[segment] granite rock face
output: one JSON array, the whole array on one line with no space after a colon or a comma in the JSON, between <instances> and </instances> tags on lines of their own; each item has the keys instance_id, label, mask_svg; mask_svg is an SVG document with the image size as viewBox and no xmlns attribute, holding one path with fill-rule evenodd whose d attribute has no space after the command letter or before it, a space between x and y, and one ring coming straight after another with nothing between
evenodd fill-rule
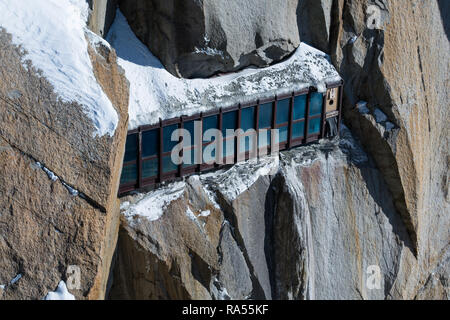
<instances>
[{"instance_id":1,"label":"granite rock face","mask_svg":"<svg viewBox=\"0 0 450 320\"><path fill-rule=\"evenodd\" d=\"M247 190L230 199L221 175L199 179L205 190L210 190L220 217L208 220L206 224L222 224L222 233L228 229L232 230L232 238L222 236L220 242L209 242L220 252L234 252L223 248L235 243L244 257L235 253L236 261L218 256L209 266L215 276L199 290L195 281L196 265L191 262L186 273L181 273L180 282L191 298L235 298L247 294L248 290L237 292L233 288L237 279L217 276L224 270L239 266L242 288L251 288L248 298L301 299L448 299L449 252L450 248L448 125L449 7L445 1L364 1L360 0L310 1L304 0L297 3L297 23L301 40L328 52L345 81L344 121L351 131L344 129L341 141L285 152L275 175L261 177L249 184ZM125 219L121 234L139 244L146 242L161 244L164 240L141 230L155 223L164 223L158 228L174 228L172 203L164 211L161 222L140 221L132 225ZM123 264L124 246L119 241L117 273L122 274L133 265L131 257ZM112 297L123 297L123 276L112 286ZM183 197L174 203L183 203L197 188L191 189L189 180ZM138 251L153 255L154 249L144 245ZM380 283L373 282L378 270L381 276ZM197 251L194 256L205 257L204 253ZM195 207L191 210L201 212L203 207ZM158 285L166 282L161 278Z\"/></svg>"},{"instance_id":2,"label":"granite rock face","mask_svg":"<svg viewBox=\"0 0 450 320\"><path fill-rule=\"evenodd\" d=\"M404 221L414 244L418 266L416 273L422 283L434 269L444 261L449 249L450 233L448 190L449 158L448 154L449 138L448 78L449 70L449 32L448 23L449 7L445 1L371 1L339 1L335 6L331 52L335 63L346 80L345 119L353 132L360 138L364 147L374 158L388 185L396 206ZM367 109L354 107L359 101L367 102Z\"/></svg>"},{"instance_id":3,"label":"granite rock face","mask_svg":"<svg viewBox=\"0 0 450 320\"><path fill-rule=\"evenodd\" d=\"M234 173L226 170L216 175L194 176L182 183L183 193L166 206L161 217L154 222L138 216L123 218L110 298L223 299L368 299L406 298L394 290L407 272L399 267L404 256L412 256L413 247L406 228L398 212L383 177L373 162L352 137L348 129L343 129L343 138L281 153L279 165L268 175L262 175L240 193L230 191L229 179L235 179ZM370 287L370 266L377 266L382 274L377 288ZM122 204L124 211L139 205L140 195L123 198ZM243 164L241 169L251 172L255 169L251 164ZM168 184L166 194L173 192L173 185ZM208 209L211 213L205 218L201 213Z\"/></svg>"},{"instance_id":4,"label":"granite rock face","mask_svg":"<svg viewBox=\"0 0 450 320\"><path fill-rule=\"evenodd\" d=\"M158 0L144 1L140 0L121 0L119 6L138 38L149 47L150 51L158 57L168 71L177 76L186 78L207 77L220 73L224 73L238 70L250 66L262 67L280 61L291 53L299 44L299 37L296 16L297 0L289 0L277 1L270 0L228 1L204 1L192 0L182 1L172 0L168 1Z\"/></svg>"},{"instance_id":5,"label":"granite rock face","mask_svg":"<svg viewBox=\"0 0 450 320\"><path fill-rule=\"evenodd\" d=\"M91 10L89 19L88 24L89 28L95 33L105 38L108 33L109 29L113 22L115 17L116 9L118 0L88 0L90 10Z\"/></svg>"},{"instance_id":6,"label":"granite rock face","mask_svg":"<svg viewBox=\"0 0 450 320\"><path fill-rule=\"evenodd\" d=\"M324 52L329 53L330 49L330 43L331 29L333 0L300 0L297 9L297 18L300 38L302 42L304 42Z\"/></svg>"},{"instance_id":7,"label":"granite rock face","mask_svg":"<svg viewBox=\"0 0 450 320\"><path fill-rule=\"evenodd\" d=\"M91 120L84 114L81 106L76 103L63 103L55 93L51 85L29 61L24 65L21 60L23 53L21 49L11 43L11 36L1 29L0 37L0 146L0 284L5 286L0 294L2 299L42 299L50 291L54 291L61 280L70 281L75 269L79 271L80 281L71 291L77 299L98 299L104 297L109 273L110 262L116 244L119 221L119 202L116 196L120 175L127 125L128 83L116 62L116 54L100 42L89 46L89 52L97 80L113 104L120 118L115 135L93 138L93 126Z\"/></svg>"},{"instance_id":8,"label":"granite rock face","mask_svg":"<svg viewBox=\"0 0 450 320\"><path fill-rule=\"evenodd\" d=\"M446 264L450 240L450 231L448 191L449 158L448 154L449 136L448 80L449 68L449 29L448 20L450 9L447 1L399 1L379 0L375 1L337 0L330 5L325 1L318 2L308 10L318 10L317 16L331 23L322 30L305 26L299 34L307 33L308 40L330 53L334 64L346 82L344 102L344 121L360 140L365 150L371 155L386 181L397 211L401 215L412 241L414 258L405 256L400 267L411 268L410 274L405 276L410 282L396 282L397 293L404 297L414 297L419 291L411 283L418 282L423 285L422 293L432 286L435 269ZM320 43L328 33L329 37L328 48ZM441 299L446 297L444 291L437 290ZM426 296L418 294L417 298Z\"/></svg>"},{"instance_id":9,"label":"granite rock face","mask_svg":"<svg viewBox=\"0 0 450 320\"><path fill-rule=\"evenodd\" d=\"M180 198L170 203L168 209L171 215L165 215L152 223L146 223L146 219L137 218L130 221L123 219L120 232L118 248L114 269L114 277L110 298L115 299L211 299L210 288L218 269L219 261L218 248L223 217L220 211L214 209L206 194L194 184L187 184ZM197 219L201 210L210 210L210 216ZM187 213L188 209L192 211L191 217ZM165 194L172 191L166 189Z\"/></svg>"}]
</instances>

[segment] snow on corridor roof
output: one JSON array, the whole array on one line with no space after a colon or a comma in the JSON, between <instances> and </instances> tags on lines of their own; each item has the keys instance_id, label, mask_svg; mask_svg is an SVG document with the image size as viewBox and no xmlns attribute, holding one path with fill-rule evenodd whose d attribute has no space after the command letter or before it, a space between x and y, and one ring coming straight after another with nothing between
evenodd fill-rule
<instances>
[{"instance_id":1,"label":"snow on corridor roof","mask_svg":"<svg viewBox=\"0 0 450 320\"><path fill-rule=\"evenodd\" d=\"M21 0L14 1L0 0L0 26L12 35L12 40L15 45L19 45L27 51L22 60L24 67L27 68L25 60L31 60L33 67L40 70L45 78L52 84L55 92L63 102L76 102L80 104L88 117L92 119L95 130L94 135L113 135L118 124L118 115L112 104L96 80L87 48L86 33L91 37L98 37L92 34L86 27L86 21L88 14L88 6L85 0Z\"/></svg>"},{"instance_id":2,"label":"snow on corridor roof","mask_svg":"<svg viewBox=\"0 0 450 320\"><path fill-rule=\"evenodd\" d=\"M338 82L341 78L330 62L326 54L303 43L299 47L291 57L283 62L266 68L248 68L242 71L208 79L180 79L167 72L161 63L133 33L122 13L118 9L116 17L107 37L108 42L116 49L120 65L125 69L125 73L130 83L129 120L129 130L134 129L141 125L158 123L159 118L167 119L183 115L190 115L200 112L252 101L264 98L300 90L313 86L323 93L326 89L326 84Z\"/></svg>"}]
</instances>

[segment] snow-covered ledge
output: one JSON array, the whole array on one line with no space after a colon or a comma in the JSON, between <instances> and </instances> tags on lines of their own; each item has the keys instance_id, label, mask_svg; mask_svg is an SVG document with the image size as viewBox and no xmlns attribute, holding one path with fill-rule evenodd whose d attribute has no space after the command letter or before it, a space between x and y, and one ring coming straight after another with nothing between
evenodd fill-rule
<instances>
[{"instance_id":1,"label":"snow-covered ledge","mask_svg":"<svg viewBox=\"0 0 450 320\"><path fill-rule=\"evenodd\" d=\"M141 125L152 124L156 123L159 118L165 119L207 111L237 104L255 101L259 99L285 94L294 91L299 91L312 86L317 88L320 92L324 92L327 84L339 82L341 78L332 65L328 56L324 53L302 43L288 60L263 69L249 68L240 72L220 76L208 79L180 79L167 72L161 63L133 33L122 13L118 10L115 21L111 28L107 38L108 42L116 49L120 64L125 70L126 76L130 82L129 125L129 130L134 129Z\"/></svg>"},{"instance_id":2,"label":"snow-covered ledge","mask_svg":"<svg viewBox=\"0 0 450 320\"><path fill-rule=\"evenodd\" d=\"M23 61L24 68L28 69L27 60L31 61L33 67L39 70L42 74L53 86L54 91L63 102L76 102L82 106L85 113L92 121L95 128L94 136L114 135L119 120L118 115L111 102L96 79L88 52L87 34L91 41L100 41L102 40L87 29L88 6L85 0L50 0L44 1L28 0L12 1L0 0L0 28L11 34L13 43L24 50Z\"/></svg>"}]
</instances>

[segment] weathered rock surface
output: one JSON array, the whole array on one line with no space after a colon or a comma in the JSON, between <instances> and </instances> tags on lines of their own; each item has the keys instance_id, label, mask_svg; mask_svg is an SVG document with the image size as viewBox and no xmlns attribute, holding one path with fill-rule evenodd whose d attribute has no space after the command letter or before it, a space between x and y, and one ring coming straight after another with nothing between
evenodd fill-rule
<instances>
[{"instance_id":1,"label":"weathered rock surface","mask_svg":"<svg viewBox=\"0 0 450 320\"><path fill-rule=\"evenodd\" d=\"M173 201L167 209L172 213L163 215L159 220L149 223L139 218L129 221L123 220L118 245L117 260L114 267L115 273L110 297L114 299L211 299L210 288L217 273L219 262L218 248L223 215L219 210L215 209L205 193L194 181L190 184L186 184L186 189L178 200ZM198 216L202 210L210 210L210 216L203 218ZM187 214L188 210L192 210L192 217Z\"/></svg>"},{"instance_id":2,"label":"weathered rock surface","mask_svg":"<svg viewBox=\"0 0 450 320\"><path fill-rule=\"evenodd\" d=\"M344 138L282 153L279 167L273 175L261 176L242 193L232 196L227 187L235 177L231 172L188 178L181 197L169 204L159 220L151 221L137 217L123 220L111 293L112 298L153 298L235 299L244 297L262 299L362 299L408 298L395 289L406 284L410 269L400 266L405 256L413 257L413 247L404 223L397 211L385 181L373 162L353 139L349 131L344 129ZM369 280L368 267L373 265L379 266L382 276L379 289L371 289L366 285ZM121 202L128 209L137 205L140 196L129 196ZM206 220L199 214L207 209L212 211ZM251 172L254 168L250 164L240 168ZM196 214L196 219L189 218L189 209ZM170 194L170 185L165 187Z\"/></svg>"},{"instance_id":3,"label":"weathered rock surface","mask_svg":"<svg viewBox=\"0 0 450 320\"><path fill-rule=\"evenodd\" d=\"M120 121L113 137L93 138L93 126L91 121L83 112L81 106L75 103L63 103L53 92L52 85L28 62L25 67L21 60L23 50L11 44L11 36L0 29L0 158L0 285L5 285L2 299L41 299L50 291L54 291L60 280L67 280L71 274L66 274L69 265L77 265L80 271L80 288L70 290L78 298L98 299L104 297L111 259L115 246L119 221L119 202L116 196L119 181L127 124L128 84L116 62L115 53L100 43L90 46L89 50L96 77L120 116Z\"/></svg>"},{"instance_id":4,"label":"weathered rock surface","mask_svg":"<svg viewBox=\"0 0 450 320\"><path fill-rule=\"evenodd\" d=\"M414 299L425 300L436 300L443 299L450 300L450 259L447 250L446 256L438 266L434 269L426 280L425 285L420 289Z\"/></svg>"},{"instance_id":5,"label":"weathered rock surface","mask_svg":"<svg viewBox=\"0 0 450 320\"><path fill-rule=\"evenodd\" d=\"M88 0L89 6L91 11L88 24L90 30L105 38L114 20L116 11L117 4L117 0Z\"/></svg>"},{"instance_id":6,"label":"weathered rock surface","mask_svg":"<svg viewBox=\"0 0 450 320\"><path fill-rule=\"evenodd\" d=\"M329 53L330 49L330 43L332 15L333 0L299 0L297 10L297 18L300 38L302 42L304 42L324 52Z\"/></svg>"},{"instance_id":7,"label":"weathered rock surface","mask_svg":"<svg viewBox=\"0 0 450 320\"><path fill-rule=\"evenodd\" d=\"M268 65L281 60L292 52L299 44L299 39L296 14L298 0L276 1L272 0L224 1L205 1L189 0L185 1L169 0L153 0L149 1L133 0L123 0L119 2L120 8L137 36L162 62L168 71L177 76L187 78L206 77L219 73L235 71L251 65L260 67Z\"/></svg>"},{"instance_id":8,"label":"weathered rock surface","mask_svg":"<svg viewBox=\"0 0 450 320\"><path fill-rule=\"evenodd\" d=\"M450 250L449 133L448 111L449 1L392 0L248 1L158 1L120 0L120 7L137 35L161 60L170 72L180 77L205 77L242 68L250 65L263 66L284 59L299 43L299 39L331 54L334 64L345 80L344 119L351 132L344 128L341 139L284 152L275 171L253 180L248 177L260 169L251 164L243 164L221 173L190 178L183 182L180 196L162 208L164 214L156 221L123 215L108 297L120 299L449 299ZM115 63L114 53L101 43L89 48L97 79L115 106L121 119L114 138L92 139L92 125L78 105L61 103L37 71L22 67L20 49L12 46L8 35L0 30L0 220L0 299L41 298L69 276L65 273L69 264L81 267L81 290L70 290L78 298L100 298L104 296L109 266L117 236L119 204L115 196L122 161L128 97L126 81ZM99 34L106 33L113 1L96 1L90 27ZM379 288L371 288L370 266L379 267L382 276ZM138 205L142 194L122 199L123 212ZM244 182L245 189L231 190L237 181ZM163 190L170 194L174 184L168 184Z\"/></svg>"},{"instance_id":9,"label":"weathered rock surface","mask_svg":"<svg viewBox=\"0 0 450 320\"><path fill-rule=\"evenodd\" d=\"M388 185L397 209L402 216L414 244L419 268L413 272L423 282L436 267L442 263L449 249L450 239L450 228L448 192L449 158L448 154L449 138L448 78L449 70L449 32L448 25L449 5L443 1L336 1L333 12L331 53L335 62L346 82L344 112L346 122L361 139L363 146L374 158ZM362 112L354 106L361 100L367 102L368 112Z\"/></svg>"},{"instance_id":10,"label":"weathered rock surface","mask_svg":"<svg viewBox=\"0 0 450 320\"><path fill-rule=\"evenodd\" d=\"M407 262L411 257L403 257L402 267L417 263L408 277L422 283L433 277L432 272L440 265L444 265L449 248L450 232L448 189L449 162L448 158L449 132L448 117L449 31L448 20L450 9L447 1L347 1L341 0L332 2L331 11L325 0L308 9L319 11L318 17L331 17L330 30L313 28L302 25L300 34L303 40L305 31L310 41L332 55L334 63L346 81L344 105L344 117L351 130L360 138L365 150L369 152L380 169L392 195L396 208L401 215L411 237L417 262ZM405 286L400 289L402 296L413 297L417 288ZM327 51L321 43L327 33L331 39ZM365 108L355 108L359 101L366 101ZM433 297L447 297L441 293Z\"/></svg>"},{"instance_id":11,"label":"weathered rock surface","mask_svg":"<svg viewBox=\"0 0 450 320\"><path fill-rule=\"evenodd\" d=\"M305 1L298 3L297 20L301 39L331 54L334 63L345 80L344 114L345 122L359 139L364 151L356 145L348 131L344 129L342 142L284 152L278 174L268 177L261 177L244 192L230 198L226 190L226 177L218 175L210 179L200 179L205 189L212 189L227 226L234 232L232 240L222 237L218 249L223 248L229 241L236 242L244 259L237 263L219 256L218 273L227 268L239 266L239 275L251 280L251 291L248 298L299 299L448 299L450 237L449 196L449 133L448 116L449 7L445 1L363 1L359 0ZM236 298L241 293L222 295L214 294L214 288L229 289L237 279L222 278L216 286L204 285L201 292L189 282L183 285L192 297L204 297L207 289L212 298ZM379 266L382 276L381 289L371 289L367 284L371 275L368 266ZM121 230L128 236L154 222L141 222ZM174 224L170 205L163 214L165 229ZM135 241L161 242L149 233L140 232ZM121 278L112 291L117 298L121 296ZM124 252L119 242L118 261ZM185 197L189 197L193 189L186 188ZM117 271L128 268L123 264L119 264ZM204 253L197 251L196 256L204 257ZM222 221L208 220L208 224ZM148 246L144 251L153 252Z\"/></svg>"}]
</instances>

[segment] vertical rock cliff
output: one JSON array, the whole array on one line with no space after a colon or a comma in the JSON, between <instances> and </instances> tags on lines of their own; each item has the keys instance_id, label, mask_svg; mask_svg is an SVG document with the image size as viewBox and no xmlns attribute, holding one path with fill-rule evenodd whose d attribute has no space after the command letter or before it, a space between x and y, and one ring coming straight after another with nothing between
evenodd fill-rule
<instances>
[{"instance_id":1,"label":"vertical rock cliff","mask_svg":"<svg viewBox=\"0 0 450 320\"><path fill-rule=\"evenodd\" d=\"M122 200L124 217L118 249L115 273L120 280L114 282L110 297L145 298L243 298L312 299L331 298L376 299L448 298L450 228L448 186L449 159L448 154L448 68L449 52L448 5L443 1L396 1L326 0L296 2L296 23L301 40L329 53L335 65L345 80L344 121L350 131L344 129L342 142L326 143L284 153L276 174L249 182L248 189L230 200L221 193L227 185L217 185L220 175L199 180L205 190L212 190L216 214L205 218L200 215L209 206L188 200L200 197L197 179L188 179L181 196L166 207L159 221L149 221L144 218L129 218L141 204L141 195ZM138 36L142 36L158 10L146 21L144 15L138 19L125 3L122 8ZM221 225L221 236L206 234L200 226L197 235L184 235L184 226L178 229L179 218L195 226L198 221L203 228ZM368 266L380 266L383 279L381 289L368 289ZM133 263L134 252L152 258L142 266ZM182 259L177 251L167 250L168 243L183 243ZM176 241L166 240L156 230L173 230ZM198 246L205 241L216 249L217 253ZM166 67L175 69L179 62L165 60ZM202 29L193 34L191 38L202 37L206 31ZM159 267L167 271L162 279L156 271ZM254 167L250 166L240 172L254 172ZM241 290L234 288L237 282L245 284ZM198 10L206 15L206 8L200 6ZM239 272L221 271L231 269Z\"/></svg>"},{"instance_id":2,"label":"vertical rock cliff","mask_svg":"<svg viewBox=\"0 0 450 320\"><path fill-rule=\"evenodd\" d=\"M450 234L448 191L448 179L449 163L448 159L449 131L448 84L449 62L448 20L449 8L444 1L377 1L365 4L359 1L339 1L335 6L335 34L331 49L337 65L347 80L345 112L346 121L350 127L360 138L365 148L374 158L388 185L397 209L407 227L415 248L415 258L411 258L416 264L408 278L418 277L420 284L438 266L447 264ZM360 100L367 101L368 113L353 107ZM376 17L375 28L367 28L372 17ZM376 15L371 14L371 8Z\"/></svg>"},{"instance_id":3,"label":"vertical rock cliff","mask_svg":"<svg viewBox=\"0 0 450 320\"><path fill-rule=\"evenodd\" d=\"M119 120L112 135L95 136L95 123L86 113L87 107L76 101L68 102L55 92L55 87L33 61L23 57L32 51L16 44L12 39L18 39L17 33L12 35L3 26L8 16L7 10L0 20L0 283L0 299L42 299L51 291L55 290L61 280L68 281L74 276L73 283L68 283L69 290L78 299L104 299L111 259L116 244L119 221L119 201L116 196L120 175L127 125L128 83L117 64L114 51L99 38L87 31L81 40L87 44L85 53L81 47L76 57L88 57L97 83L90 83L91 88L98 84L112 103ZM52 61L57 61L59 52L54 52L55 56ZM41 63L47 58L43 50ZM41 24L42 36L47 32ZM81 95L82 88L76 87L76 91ZM59 70L64 70L65 65L59 65ZM29 25L33 27L33 20L28 20Z\"/></svg>"},{"instance_id":4,"label":"vertical rock cliff","mask_svg":"<svg viewBox=\"0 0 450 320\"><path fill-rule=\"evenodd\" d=\"M15 19L14 2L0 0L0 219L0 299L42 299L64 281L76 299L340 299L449 299L450 252L449 129L449 2L445 0L323 0L249 1L71 0L69 4L86 9L80 17L62 20L55 10L64 10L63 0L51 0L53 11L36 7L23 22ZM209 77L248 68L269 66L288 58L302 41L329 54L334 65L346 82L341 137L320 142L206 174L196 175L118 199L117 194L128 121L129 85L113 48L104 39L119 7L134 33L174 76L186 78ZM81 19L84 23L53 42L59 29ZM82 85L69 62L92 73ZM33 25L40 10L54 16ZM127 62L148 66L129 55ZM102 123L108 105L113 115ZM41 47L31 46L19 39L41 43ZM53 23L53 32L40 32ZM76 42L65 41L79 32ZM379 271L380 283L371 282ZM67 43L50 51L52 44ZM22 0L35 7L36 1ZM71 282L78 274L79 284ZM48 61L53 74L45 68ZM39 38L29 38L33 31Z\"/></svg>"},{"instance_id":5,"label":"vertical rock cliff","mask_svg":"<svg viewBox=\"0 0 450 320\"><path fill-rule=\"evenodd\" d=\"M111 298L152 299L225 299L366 299L405 298L394 291L394 285L403 274L400 265L404 255L412 252L412 244L405 226L394 205L394 201L382 176L372 160L361 148L346 128L342 131L343 139L283 152L278 163L275 159L264 159L259 162L245 163L213 175L202 175L165 187L162 192L165 196L173 194L169 201L161 204L162 216L154 222L135 214L146 212L144 201L156 201L160 196L157 190L143 195L124 198L122 202L123 219L119 240ZM385 278L378 290L368 290L366 284L368 280L367 266L378 265ZM255 174L261 168L271 168L261 175Z\"/></svg>"},{"instance_id":6,"label":"vertical rock cliff","mask_svg":"<svg viewBox=\"0 0 450 320\"><path fill-rule=\"evenodd\" d=\"M296 12L297 0L273 1L275 0L219 1L188 0L184 1L172 0L168 1L162 0L143 1L139 0L125 0L119 2L120 9L127 18L133 30L137 36L162 62L167 70L173 74L184 78L207 77L219 73L235 71L250 66L262 67L280 61L291 53L300 44L296 19Z\"/></svg>"}]
</instances>

